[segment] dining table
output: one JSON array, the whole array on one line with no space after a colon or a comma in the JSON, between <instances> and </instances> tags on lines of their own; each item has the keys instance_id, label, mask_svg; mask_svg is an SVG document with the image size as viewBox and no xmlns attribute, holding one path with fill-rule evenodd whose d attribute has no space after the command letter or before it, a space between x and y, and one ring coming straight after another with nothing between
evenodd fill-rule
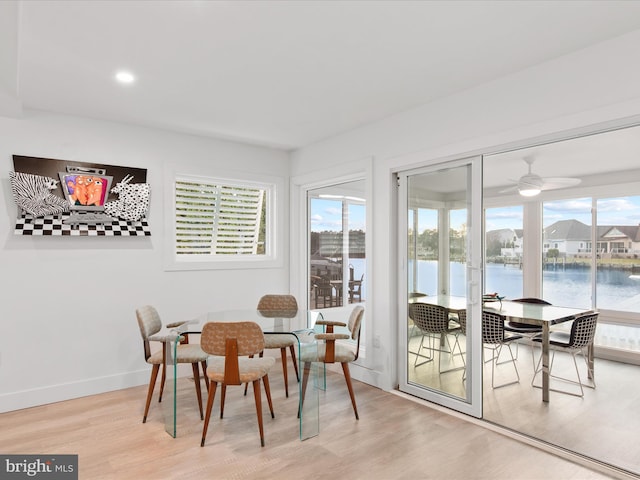
<instances>
[{"instance_id":1,"label":"dining table","mask_svg":"<svg viewBox=\"0 0 640 480\"><path fill-rule=\"evenodd\" d=\"M284 311L270 310L261 311L254 309L227 310L209 311L171 328L163 328L156 336L164 341L165 355L166 384L163 402L163 412L165 420L165 431L175 438L178 432L180 410L176 396L179 374L176 353L177 346L185 337L200 334L204 325L208 322L228 322L251 321L257 323L264 333L294 336L297 342L297 359L317 353L317 342L314 335L317 321L323 319L321 312L310 310ZM311 367L310 384L314 387L306 392L303 404L301 392L302 382L299 383L299 436L302 441L319 434L319 391L324 386L324 374L323 365L315 364Z\"/></svg>"},{"instance_id":2,"label":"dining table","mask_svg":"<svg viewBox=\"0 0 640 480\"><path fill-rule=\"evenodd\" d=\"M497 302L493 301L484 305L482 310L502 315L507 320L526 324L542 326L541 348L542 352L541 364L542 368L542 399L544 403L549 403L550 376L549 353L550 349L549 336L551 326L565 322L571 321L583 315L594 313L592 309L588 309L511 301L503 299ZM588 347L589 378L593 379L593 344Z\"/></svg>"},{"instance_id":3,"label":"dining table","mask_svg":"<svg viewBox=\"0 0 640 480\"><path fill-rule=\"evenodd\" d=\"M534 325L542 326L541 339L542 356L541 360L542 370L542 399L544 403L549 403L550 381L549 353L550 349L549 336L551 326L565 322L572 321L577 317L594 312L590 309L518 302L506 299L492 298L483 302L483 311L500 314L505 320ZM467 309L467 299L460 296L439 295L435 296L422 296L411 299L410 302L417 302L428 303L442 306L450 313L456 313ZM588 348L589 378L593 379L593 344Z\"/></svg>"}]
</instances>

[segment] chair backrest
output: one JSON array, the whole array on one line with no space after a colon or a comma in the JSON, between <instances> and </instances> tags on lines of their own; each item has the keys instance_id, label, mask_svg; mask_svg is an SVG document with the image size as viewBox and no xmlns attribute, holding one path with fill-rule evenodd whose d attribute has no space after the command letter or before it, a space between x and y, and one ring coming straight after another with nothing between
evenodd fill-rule
<instances>
[{"instance_id":1,"label":"chair backrest","mask_svg":"<svg viewBox=\"0 0 640 480\"><path fill-rule=\"evenodd\" d=\"M482 333L483 343L492 344L498 344L503 342L504 338L504 325L505 317L499 314L483 311Z\"/></svg>"},{"instance_id":2,"label":"chair backrest","mask_svg":"<svg viewBox=\"0 0 640 480\"><path fill-rule=\"evenodd\" d=\"M411 298L424 297L428 296L427 294L420 292L409 292L408 297Z\"/></svg>"},{"instance_id":3,"label":"chair backrest","mask_svg":"<svg viewBox=\"0 0 640 480\"><path fill-rule=\"evenodd\" d=\"M351 333L351 338L358 341L360 334L362 319L364 314L364 306L356 306L352 311L349 318L348 323L348 328Z\"/></svg>"},{"instance_id":4,"label":"chair backrest","mask_svg":"<svg viewBox=\"0 0 640 480\"><path fill-rule=\"evenodd\" d=\"M447 333L449 322L447 310L443 307L439 305L434 305L423 303L411 303L409 306L409 316L414 322L417 327L424 331L431 333Z\"/></svg>"},{"instance_id":5,"label":"chair backrest","mask_svg":"<svg viewBox=\"0 0 640 480\"><path fill-rule=\"evenodd\" d=\"M569 347L576 348L582 348L590 345L593 341L595 335L597 323L599 313L589 313L591 314L586 314L579 317L574 320L572 325L569 343Z\"/></svg>"},{"instance_id":6,"label":"chair backrest","mask_svg":"<svg viewBox=\"0 0 640 480\"><path fill-rule=\"evenodd\" d=\"M287 318L295 317L298 311L298 305L295 296L282 294L268 294L261 297L258 304L257 309L259 311L266 316L275 316Z\"/></svg>"},{"instance_id":7,"label":"chair backrest","mask_svg":"<svg viewBox=\"0 0 640 480\"><path fill-rule=\"evenodd\" d=\"M145 305L136 309L136 315L141 335L146 342L150 336L161 330L162 326L162 322L156 309L149 305Z\"/></svg>"},{"instance_id":8,"label":"chair backrest","mask_svg":"<svg viewBox=\"0 0 640 480\"><path fill-rule=\"evenodd\" d=\"M533 297L529 297L525 298L521 298L512 300L515 302L524 303L536 304L547 305L551 305L551 303L546 301L545 300Z\"/></svg>"},{"instance_id":9,"label":"chair backrest","mask_svg":"<svg viewBox=\"0 0 640 480\"><path fill-rule=\"evenodd\" d=\"M149 305L145 305L136 309L136 315L140 331L143 341L145 360L149 359L151 355L151 350L149 342L149 337L154 334L160 331L162 327L162 322L156 309Z\"/></svg>"},{"instance_id":10,"label":"chair backrest","mask_svg":"<svg viewBox=\"0 0 640 480\"><path fill-rule=\"evenodd\" d=\"M200 340L201 348L210 355L225 356L227 339L235 339L237 342L237 352L238 356L246 356L259 354L265 348L264 335L259 325L254 322L208 322L203 327Z\"/></svg>"},{"instance_id":11,"label":"chair backrest","mask_svg":"<svg viewBox=\"0 0 640 480\"><path fill-rule=\"evenodd\" d=\"M360 336L362 321L364 314L364 310L365 310L363 306L356 306L352 311L349 318L348 325L349 330L351 333L351 338L357 341L357 344L355 354L355 359L357 359L359 354L360 347Z\"/></svg>"},{"instance_id":12,"label":"chair backrest","mask_svg":"<svg viewBox=\"0 0 640 480\"><path fill-rule=\"evenodd\" d=\"M466 335L467 317L467 312L466 310L462 310L457 313L458 318L458 322L461 328L461 333Z\"/></svg>"}]
</instances>

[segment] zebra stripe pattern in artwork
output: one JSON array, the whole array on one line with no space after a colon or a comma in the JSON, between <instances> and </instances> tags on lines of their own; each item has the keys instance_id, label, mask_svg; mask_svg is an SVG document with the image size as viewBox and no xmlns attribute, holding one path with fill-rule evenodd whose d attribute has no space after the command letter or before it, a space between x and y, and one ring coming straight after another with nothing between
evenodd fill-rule
<instances>
[{"instance_id":1,"label":"zebra stripe pattern in artwork","mask_svg":"<svg viewBox=\"0 0 640 480\"><path fill-rule=\"evenodd\" d=\"M54 179L49 177L38 175L19 172L9 172L12 192L17 206L24 211L36 217L47 215L58 214L69 211L69 203L64 199L51 193L51 191L57 187L58 182Z\"/></svg>"}]
</instances>

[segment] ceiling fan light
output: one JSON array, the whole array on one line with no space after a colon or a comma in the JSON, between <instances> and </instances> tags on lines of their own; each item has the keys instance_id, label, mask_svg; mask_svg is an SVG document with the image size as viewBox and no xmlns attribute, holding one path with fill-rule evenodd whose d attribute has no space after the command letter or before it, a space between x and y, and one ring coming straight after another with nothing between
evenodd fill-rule
<instances>
[{"instance_id":1,"label":"ceiling fan light","mask_svg":"<svg viewBox=\"0 0 640 480\"><path fill-rule=\"evenodd\" d=\"M518 186L518 190L521 195L527 197L532 197L537 195L541 192L543 184L542 178L535 174L530 173L523 176L519 181Z\"/></svg>"},{"instance_id":2,"label":"ceiling fan light","mask_svg":"<svg viewBox=\"0 0 640 480\"><path fill-rule=\"evenodd\" d=\"M528 197L532 197L537 195L542 191L540 190L542 189L531 186L524 186L518 188L519 194L522 196Z\"/></svg>"}]
</instances>

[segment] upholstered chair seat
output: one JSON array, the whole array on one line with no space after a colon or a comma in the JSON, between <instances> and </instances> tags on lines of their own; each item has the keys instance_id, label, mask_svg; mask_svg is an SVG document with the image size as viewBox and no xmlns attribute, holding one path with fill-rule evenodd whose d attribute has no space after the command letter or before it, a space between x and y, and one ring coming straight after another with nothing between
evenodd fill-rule
<instances>
[{"instance_id":1,"label":"upholstered chair seat","mask_svg":"<svg viewBox=\"0 0 640 480\"><path fill-rule=\"evenodd\" d=\"M143 424L146 421L155 384L159 370L162 366L161 385L159 395L159 402L161 401L166 377L165 345L171 334L161 335L162 324L159 314L154 307L147 305L136 309L136 315L143 342L145 361L152 366L151 375L143 418ZM203 415L199 368L200 363L204 374L206 367L207 355L198 344L188 344L188 334L180 337L180 343L176 349L176 363L190 363L192 368L201 420ZM150 344L151 340L163 344L160 349L152 352ZM174 328L180 326L183 322L168 323L166 328Z\"/></svg>"},{"instance_id":2,"label":"upholstered chair seat","mask_svg":"<svg viewBox=\"0 0 640 480\"><path fill-rule=\"evenodd\" d=\"M239 378L241 383L252 382L265 376L275 364L275 359L271 357L253 358L246 358L240 357L238 360ZM220 357L210 356L208 360L207 372L207 377L212 381L220 383L224 382L225 362L225 357Z\"/></svg>"},{"instance_id":3,"label":"upholstered chair seat","mask_svg":"<svg viewBox=\"0 0 640 480\"><path fill-rule=\"evenodd\" d=\"M295 297L291 295L277 294L268 294L261 297L258 304L257 309L263 316L273 318L294 318L298 313L298 305ZM264 334L265 349L276 349L280 350L286 398L288 395L288 379L287 356L287 349L289 349L297 380L299 383L299 375L295 349L298 344L296 338L291 335L283 334ZM245 386L245 395L247 390Z\"/></svg>"},{"instance_id":4,"label":"upholstered chair seat","mask_svg":"<svg viewBox=\"0 0 640 480\"><path fill-rule=\"evenodd\" d=\"M220 417L223 419L226 389L227 385L239 385L252 382L261 444L264 447L264 438L262 412L261 389L260 385L262 380L272 419L274 414L269 385L268 371L275 363L275 359L269 357L265 358L254 358L264 350L264 335L259 325L254 322L208 322L203 327L201 337L201 344L204 351L209 355L206 373L209 383L209 393L201 441L201 446L204 446L211 415L212 408L218 384L221 384Z\"/></svg>"},{"instance_id":5,"label":"upholstered chair seat","mask_svg":"<svg viewBox=\"0 0 640 480\"><path fill-rule=\"evenodd\" d=\"M358 412L349 369L349 363L357 360L360 347L360 336L362 320L364 315L364 306L358 305L352 310L347 323L328 320L318 320L315 325L325 326L326 332L314 335L319 342L317 346L317 353L304 353L301 360L304 366L303 372L302 395L301 403L303 402L312 362L329 363L340 363L342 368L356 419L360 419ZM350 333L334 333L334 327L346 327ZM344 345L336 341L341 340L347 340L352 339L356 345Z\"/></svg>"}]
</instances>

